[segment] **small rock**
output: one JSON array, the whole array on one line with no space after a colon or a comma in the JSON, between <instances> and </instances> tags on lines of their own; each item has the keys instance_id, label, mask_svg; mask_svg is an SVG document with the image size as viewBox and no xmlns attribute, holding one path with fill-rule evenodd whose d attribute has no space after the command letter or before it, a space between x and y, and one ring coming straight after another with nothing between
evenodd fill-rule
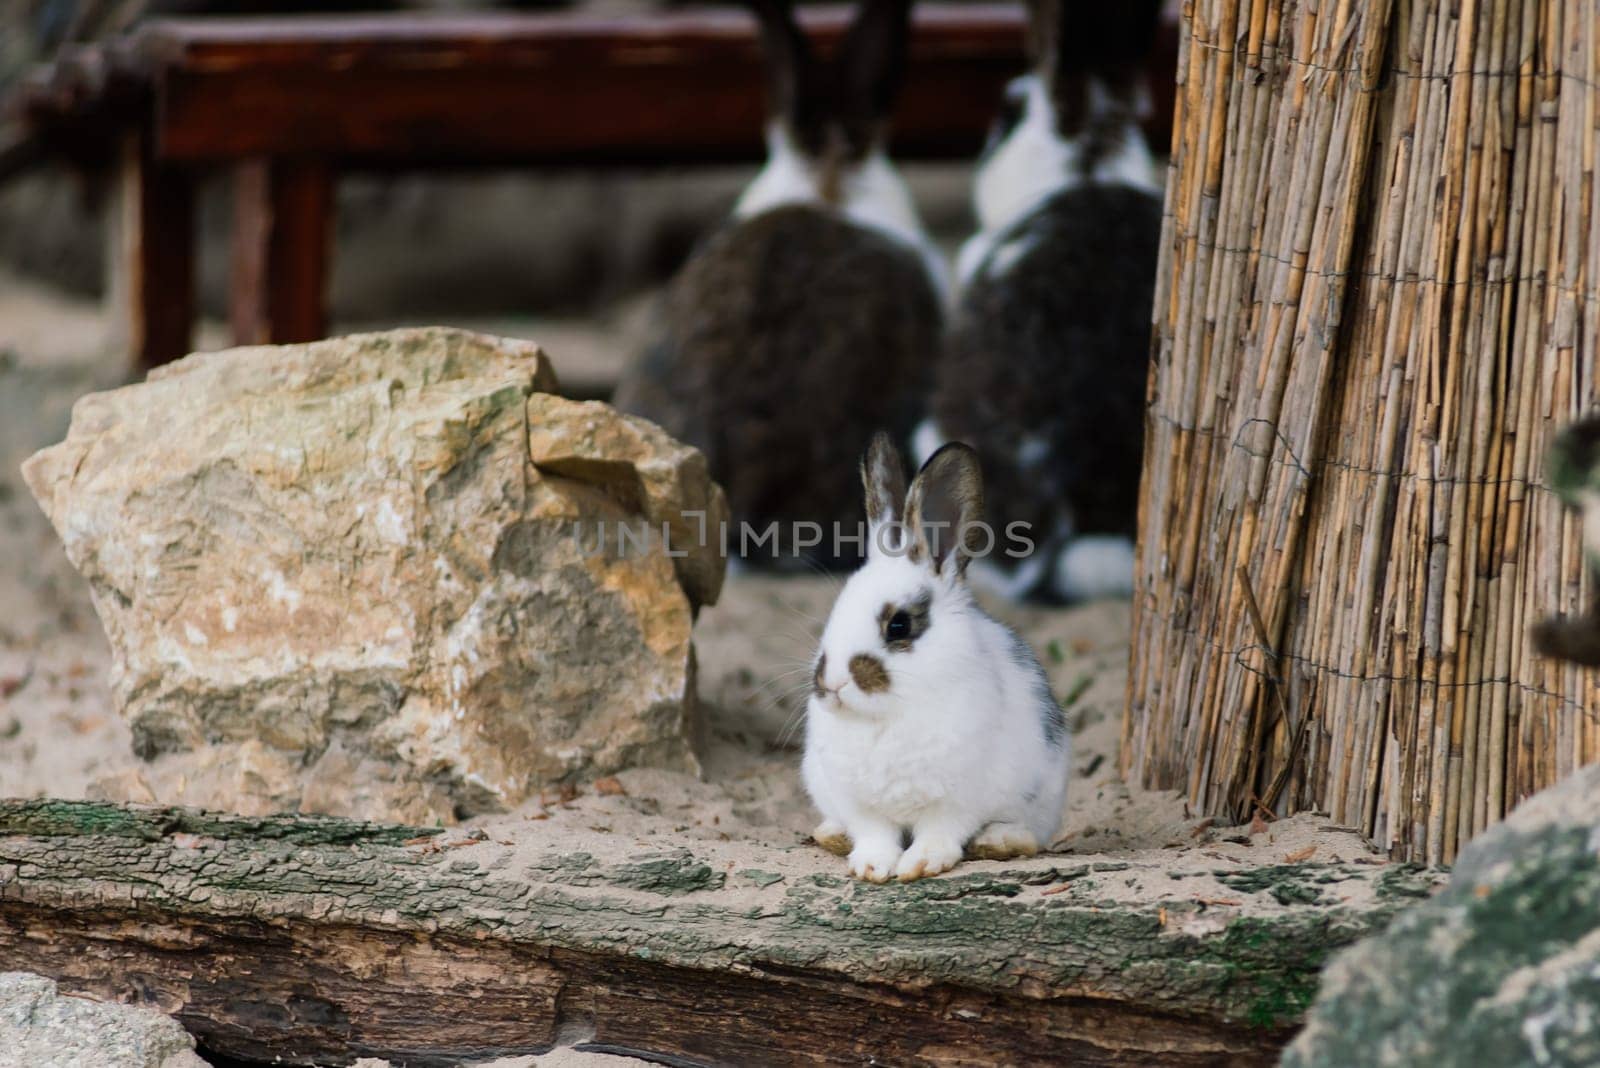
<instances>
[{"instance_id":1,"label":"small rock","mask_svg":"<svg viewBox=\"0 0 1600 1068\"><path fill-rule=\"evenodd\" d=\"M1282 1057L1285 1068L1330 1068L1350 1065L1520 1068L1524 1066L1594 1066L1600 1059L1600 766L1591 766L1523 803L1505 822L1485 832L1462 851L1446 889L1398 916L1387 930L1344 951L1329 965L1304 1030Z\"/></svg>"},{"instance_id":2,"label":"small rock","mask_svg":"<svg viewBox=\"0 0 1600 1068\"><path fill-rule=\"evenodd\" d=\"M177 1022L153 1010L63 995L52 980L25 972L0 973L0 1062L33 1068L73 1068L87 1064L100 1068L206 1068L205 1062L196 1054L194 1041Z\"/></svg>"}]
</instances>

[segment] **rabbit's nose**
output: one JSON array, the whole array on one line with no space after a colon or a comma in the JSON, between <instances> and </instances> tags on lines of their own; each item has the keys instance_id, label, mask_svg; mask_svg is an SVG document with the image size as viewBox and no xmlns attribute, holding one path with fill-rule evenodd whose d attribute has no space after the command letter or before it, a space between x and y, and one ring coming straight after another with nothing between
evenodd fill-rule
<instances>
[{"instance_id":1,"label":"rabbit's nose","mask_svg":"<svg viewBox=\"0 0 1600 1068\"><path fill-rule=\"evenodd\" d=\"M814 691L818 696L831 696L837 701L844 686L850 682L848 678L830 684L827 677L828 667L826 654L821 654L814 670L812 683Z\"/></svg>"}]
</instances>

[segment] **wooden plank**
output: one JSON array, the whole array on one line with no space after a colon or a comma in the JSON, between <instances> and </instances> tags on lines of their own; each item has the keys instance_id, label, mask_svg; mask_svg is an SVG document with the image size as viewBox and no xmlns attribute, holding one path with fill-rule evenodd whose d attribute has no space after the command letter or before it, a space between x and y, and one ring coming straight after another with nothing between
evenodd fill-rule
<instances>
[{"instance_id":1,"label":"wooden plank","mask_svg":"<svg viewBox=\"0 0 1600 1068\"><path fill-rule=\"evenodd\" d=\"M300 153L325 154L352 164L669 164L752 160L762 152L762 65L753 20L741 11L702 11L620 19L566 14L435 18L383 17L152 21L136 43L156 90L160 153L167 158L200 161ZM906 86L894 119L894 148L901 156L969 158L978 150L1006 80L1022 71L1022 15L1016 7L929 7L917 11ZM847 21L846 10L808 11L805 23L823 50L837 42Z\"/></svg>"},{"instance_id":2,"label":"wooden plank","mask_svg":"<svg viewBox=\"0 0 1600 1068\"><path fill-rule=\"evenodd\" d=\"M129 349L136 367L143 371L189 352L195 308L195 276L194 253L195 201L192 177L186 170L152 159L144 138L135 132L124 139L119 175L117 270L123 272L121 282L113 287L123 300Z\"/></svg>"},{"instance_id":3,"label":"wooden plank","mask_svg":"<svg viewBox=\"0 0 1600 1068\"><path fill-rule=\"evenodd\" d=\"M108 135L134 121L154 120L160 157L195 162L227 162L278 155L326 155L355 166L636 165L748 161L760 156L763 114L761 62L753 21L744 11L714 9L618 18L567 13L152 19L131 37L76 50L28 79L15 104L32 133L53 150L88 160ZM1005 82L1026 67L1022 47L1025 18L1020 5L926 5L915 12L906 86L894 119L894 153L901 158L971 158L981 145ZM1164 152L1169 138L1176 25L1162 23L1149 83L1157 110L1146 129L1154 148ZM847 8L807 8L802 20L821 50L835 46L848 22Z\"/></svg>"},{"instance_id":4,"label":"wooden plank","mask_svg":"<svg viewBox=\"0 0 1600 1068\"><path fill-rule=\"evenodd\" d=\"M230 285L230 319L236 344L307 342L326 336L329 263L332 250L333 181L330 169L320 161L288 159L242 163L234 169L234 220Z\"/></svg>"},{"instance_id":5,"label":"wooden plank","mask_svg":"<svg viewBox=\"0 0 1600 1068\"><path fill-rule=\"evenodd\" d=\"M1098 863L1063 857L976 866L912 885L873 886L838 877L839 861L814 850L759 850L759 869L719 842L683 839L644 856L632 835L598 833L581 854L542 847L538 823L471 835L290 815L259 818L91 803L0 801L0 961L56 979L67 990L154 1004L175 1015L215 1054L296 1064L341 1063L366 1054L419 1065L544 1051L564 1035L666 1064L1027 1063L1210 1065L1269 1065L1314 991L1320 966L1331 950L1385 924L1399 904L1431 889L1435 874L1333 863L1239 868L1219 884L1209 869L1171 877L1172 853ZM1105 886L1171 887L1171 893L1116 903ZM1255 895L1261 904L1242 916L1235 907Z\"/></svg>"}]
</instances>

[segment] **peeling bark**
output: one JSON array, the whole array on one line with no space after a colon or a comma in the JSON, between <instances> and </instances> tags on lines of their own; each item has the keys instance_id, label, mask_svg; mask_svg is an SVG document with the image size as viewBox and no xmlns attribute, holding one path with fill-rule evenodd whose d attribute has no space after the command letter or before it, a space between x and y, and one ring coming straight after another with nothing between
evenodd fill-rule
<instances>
[{"instance_id":1,"label":"peeling bark","mask_svg":"<svg viewBox=\"0 0 1600 1068\"><path fill-rule=\"evenodd\" d=\"M1327 953L1384 924L1399 904L1432 887L1431 873L1350 865L1277 865L1249 885L1276 902L1257 914L1196 921L1204 905L1113 904L1093 897L1094 879L1138 875L1136 863L976 870L905 886L867 886L830 875L725 870L689 849L609 860L578 852L527 859L494 840L443 849L441 832L304 816L253 818L88 802L0 802L0 966L41 972L71 990L154 1005L177 1016L209 1049L240 1058L331 1064L371 1055L417 1065L540 1051L578 1036L594 1048L629 1051L669 1064L1069 1062L1086 1065L1268 1065L1313 993ZM1371 890L1356 907L1315 889L1336 885Z\"/></svg>"}]
</instances>

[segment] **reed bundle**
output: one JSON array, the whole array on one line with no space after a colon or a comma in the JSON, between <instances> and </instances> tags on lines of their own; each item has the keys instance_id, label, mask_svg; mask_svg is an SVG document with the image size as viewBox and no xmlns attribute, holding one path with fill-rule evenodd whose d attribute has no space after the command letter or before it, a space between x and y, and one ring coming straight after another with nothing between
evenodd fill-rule
<instances>
[{"instance_id":1,"label":"reed bundle","mask_svg":"<svg viewBox=\"0 0 1600 1068\"><path fill-rule=\"evenodd\" d=\"M1316 809L1368 833L1401 857L1440 862L1524 797L1600 755L1600 685L1594 675L1534 655L1527 630L1546 615L1579 612L1589 597L1577 523L1545 484L1544 452L1558 427L1596 406L1600 251L1595 174L1600 135L1600 29L1591 0L1188 0L1184 12L1172 164L1157 302L1128 714L1122 740L1122 769L1150 785L1181 788L1204 811L1236 817Z\"/></svg>"}]
</instances>

